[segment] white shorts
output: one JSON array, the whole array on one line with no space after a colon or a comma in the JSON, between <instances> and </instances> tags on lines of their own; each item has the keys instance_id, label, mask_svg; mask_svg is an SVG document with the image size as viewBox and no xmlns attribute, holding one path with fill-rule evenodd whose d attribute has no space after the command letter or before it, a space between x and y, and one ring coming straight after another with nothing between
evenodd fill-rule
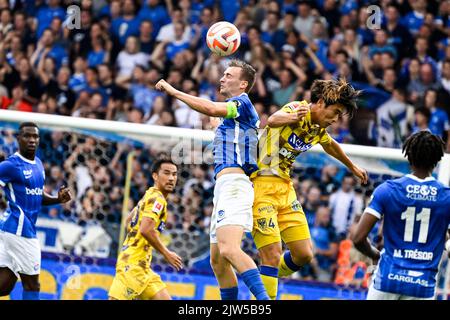
<instances>
[{"instance_id":1,"label":"white shorts","mask_svg":"<svg viewBox=\"0 0 450 320\"><path fill-rule=\"evenodd\" d=\"M226 225L235 225L242 226L246 232L251 232L253 225L252 209L254 198L254 192L253 185L248 176L243 174L224 174L218 178L215 185L213 202L214 206L213 212L211 217L210 234L210 243L217 243L216 230L220 227Z\"/></svg>"},{"instance_id":2,"label":"white shorts","mask_svg":"<svg viewBox=\"0 0 450 320\"><path fill-rule=\"evenodd\" d=\"M35 238L33 239L22 237L11 233L0 231L0 267L6 267L13 271L17 277L19 277L19 273L27 275L36 275L40 273L41 263L41 252L39 240Z\"/></svg>"},{"instance_id":3,"label":"white shorts","mask_svg":"<svg viewBox=\"0 0 450 320\"><path fill-rule=\"evenodd\" d=\"M422 298L403 295L394 293L386 292L381 291L374 288L372 283L369 287L368 292L366 299L367 300L435 300L435 297L426 298Z\"/></svg>"}]
</instances>

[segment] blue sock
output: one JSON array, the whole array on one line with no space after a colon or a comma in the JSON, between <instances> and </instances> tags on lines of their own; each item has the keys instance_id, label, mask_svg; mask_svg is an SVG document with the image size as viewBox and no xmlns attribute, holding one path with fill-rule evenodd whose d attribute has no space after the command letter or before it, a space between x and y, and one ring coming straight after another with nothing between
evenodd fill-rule
<instances>
[{"instance_id":1,"label":"blue sock","mask_svg":"<svg viewBox=\"0 0 450 320\"><path fill-rule=\"evenodd\" d=\"M259 272L258 269L251 269L241 274L242 277L244 282L251 292L256 298L258 300L270 300L270 299L266 291L264 286Z\"/></svg>"},{"instance_id":2,"label":"blue sock","mask_svg":"<svg viewBox=\"0 0 450 320\"><path fill-rule=\"evenodd\" d=\"M293 262L291 254L289 250L287 250L284 254L284 260L286 264L291 270L296 271L300 270L301 267L296 264Z\"/></svg>"},{"instance_id":3,"label":"blue sock","mask_svg":"<svg viewBox=\"0 0 450 320\"><path fill-rule=\"evenodd\" d=\"M22 296L22 300L39 300L39 291L27 291L23 290Z\"/></svg>"},{"instance_id":4,"label":"blue sock","mask_svg":"<svg viewBox=\"0 0 450 320\"><path fill-rule=\"evenodd\" d=\"M224 300L238 300L238 287L236 286L237 287L226 288L220 289L221 299Z\"/></svg>"}]
</instances>

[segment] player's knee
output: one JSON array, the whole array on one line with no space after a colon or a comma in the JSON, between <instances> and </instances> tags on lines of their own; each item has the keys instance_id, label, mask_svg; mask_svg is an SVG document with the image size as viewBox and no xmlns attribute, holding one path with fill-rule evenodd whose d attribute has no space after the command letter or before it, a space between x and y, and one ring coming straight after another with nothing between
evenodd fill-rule
<instances>
[{"instance_id":1,"label":"player's knee","mask_svg":"<svg viewBox=\"0 0 450 320\"><path fill-rule=\"evenodd\" d=\"M302 266L306 264L310 263L314 256L312 251L312 247L311 249L308 248L307 250L303 250L299 252L291 252L292 259L295 264L299 266Z\"/></svg>"},{"instance_id":2,"label":"player's knee","mask_svg":"<svg viewBox=\"0 0 450 320\"><path fill-rule=\"evenodd\" d=\"M26 282L21 283L23 284L23 289L26 291L34 291L32 292L40 291L40 282L38 281L28 281L25 283Z\"/></svg>"},{"instance_id":3,"label":"player's knee","mask_svg":"<svg viewBox=\"0 0 450 320\"><path fill-rule=\"evenodd\" d=\"M274 267L278 267L281 258L282 250L280 246L268 246L260 249L259 253L261 258L261 264Z\"/></svg>"},{"instance_id":4,"label":"player's knee","mask_svg":"<svg viewBox=\"0 0 450 320\"><path fill-rule=\"evenodd\" d=\"M233 246L228 244L219 244L219 251L221 256L230 262L234 261L239 256L241 249L238 247Z\"/></svg>"}]
</instances>

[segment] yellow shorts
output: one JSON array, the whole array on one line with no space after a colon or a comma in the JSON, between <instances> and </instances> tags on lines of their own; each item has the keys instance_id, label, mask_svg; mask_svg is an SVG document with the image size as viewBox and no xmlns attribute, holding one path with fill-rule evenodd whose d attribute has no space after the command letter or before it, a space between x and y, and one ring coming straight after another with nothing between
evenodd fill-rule
<instances>
[{"instance_id":1,"label":"yellow shorts","mask_svg":"<svg viewBox=\"0 0 450 320\"><path fill-rule=\"evenodd\" d=\"M150 300L160 291L166 287L166 284L161 280L160 276L150 269L144 276L140 273L143 273L141 268L133 270L129 268L125 273L122 268L118 268L109 291L109 296L119 300Z\"/></svg>"},{"instance_id":2,"label":"yellow shorts","mask_svg":"<svg viewBox=\"0 0 450 320\"><path fill-rule=\"evenodd\" d=\"M307 220L300 203L297 199L296 193L292 183L278 177L268 176L260 176L253 179L255 198L253 206L253 229L252 234L255 244L258 249L267 245L283 241L287 243L311 238Z\"/></svg>"}]
</instances>

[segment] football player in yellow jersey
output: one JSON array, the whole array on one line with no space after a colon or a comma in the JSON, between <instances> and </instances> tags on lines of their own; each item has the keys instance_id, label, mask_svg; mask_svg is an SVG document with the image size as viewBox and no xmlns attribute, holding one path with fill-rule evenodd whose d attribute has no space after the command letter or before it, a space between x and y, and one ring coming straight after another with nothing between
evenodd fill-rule
<instances>
[{"instance_id":1,"label":"football player in yellow jersey","mask_svg":"<svg viewBox=\"0 0 450 320\"><path fill-rule=\"evenodd\" d=\"M162 254L169 264L173 266L178 272L182 267L182 260L176 253L169 251L158 235L163 231L167 217L167 196L174 190L177 180L177 166L170 160L161 159L154 163L152 169L152 177L154 181L154 186L148 189L143 197L129 215L127 221L127 235L117 261L115 276L109 292L109 299L128 300L170 300L171 298L159 275L152 271L150 267L153 248Z\"/></svg>"},{"instance_id":2,"label":"football player in yellow jersey","mask_svg":"<svg viewBox=\"0 0 450 320\"><path fill-rule=\"evenodd\" d=\"M298 200L290 176L290 171L297 156L319 142L327 153L342 162L363 183L367 183L368 177L367 172L353 163L347 156L336 141L327 133L326 128L338 119L342 114L347 113L352 116L356 109L356 99L360 93L344 80L315 80L311 88L311 103L304 101L296 101L289 103L269 117L267 126L261 136L259 141L258 170L251 175L251 179L254 185L255 195L253 210L253 219L254 223L252 235L261 258L261 277L271 299L276 299L278 283L278 277L287 276L299 270L301 266L309 262L313 256L313 249L306 217ZM281 239L289 249L282 255Z\"/></svg>"}]
</instances>

